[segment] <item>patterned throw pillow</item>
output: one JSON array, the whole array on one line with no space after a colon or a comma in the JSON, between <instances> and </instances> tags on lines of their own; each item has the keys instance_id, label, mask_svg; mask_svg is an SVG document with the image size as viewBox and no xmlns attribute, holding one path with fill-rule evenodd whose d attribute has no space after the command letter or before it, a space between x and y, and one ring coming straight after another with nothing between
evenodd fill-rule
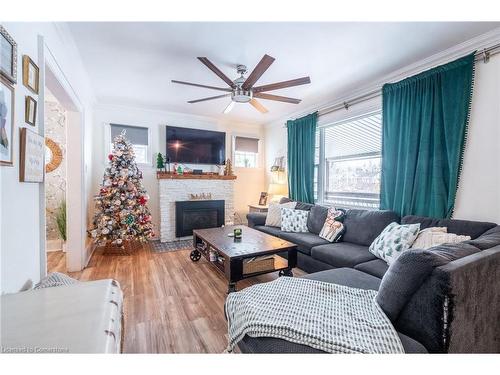
<instances>
[{"instance_id":1,"label":"patterned throw pillow","mask_svg":"<svg viewBox=\"0 0 500 375\"><path fill-rule=\"evenodd\" d=\"M265 226L281 227L281 213L280 209L283 207L287 208L294 209L296 205L296 202L288 202L286 203L280 204L276 203L272 203L269 205L268 212L266 217Z\"/></svg>"},{"instance_id":2,"label":"patterned throw pillow","mask_svg":"<svg viewBox=\"0 0 500 375\"><path fill-rule=\"evenodd\" d=\"M345 232L345 228L342 222L344 218L345 214L344 210L334 208L333 206L328 209L327 217L320 233L319 234L320 237L330 242L338 242L344 233Z\"/></svg>"},{"instance_id":3,"label":"patterned throw pillow","mask_svg":"<svg viewBox=\"0 0 500 375\"><path fill-rule=\"evenodd\" d=\"M307 223L309 211L291 209L281 207L281 230L287 232L298 232L296 233L304 232L308 232Z\"/></svg>"},{"instance_id":4,"label":"patterned throw pillow","mask_svg":"<svg viewBox=\"0 0 500 375\"><path fill-rule=\"evenodd\" d=\"M420 224L411 224L401 225L395 222L391 222L380 234L369 247L369 251L377 257L386 261L390 266L401 254L401 253L409 249L417 237L420 229Z\"/></svg>"},{"instance_id":5,"label":"patterned throw pillow","mask_svg":"<svg viewBox=\"0 0 500 375\"><path fill-rule=\"evenodd\" d=\"M457 235L452 233L447 233L447 227L431 227L423 230L419 232L418 236L410 248L415 249L427 249L446 243L457 243L465 241L472 239L470 236L461 235Z\"/></svg>"}]
</instances>

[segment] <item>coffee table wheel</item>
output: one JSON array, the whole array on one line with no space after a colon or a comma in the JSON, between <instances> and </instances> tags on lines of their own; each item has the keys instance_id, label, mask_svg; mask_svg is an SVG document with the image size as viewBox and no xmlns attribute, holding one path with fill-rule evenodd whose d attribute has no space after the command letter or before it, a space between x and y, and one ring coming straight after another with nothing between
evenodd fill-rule
<instances>
[{"instance_id":1,"label":"coffee table wheel","mask_svg":"<svg viewBox=\"0 0 500 375\"><path fill-rule=\"evenodd\" d=\"M201 258L201 252L199 250L195 249L191 251L190 255L190 259L194 262L196 262L200 260Z\"/></svg>"},{"instance_id":2,"label":"coffee table wheel","mask_svg":"<svg viewBox=\"0 0 500 375\"><path fill-rule=\"evenodd\" d=\"M293 273L292 270L288 270L289 269L285 270L280 270L279 273L279 277L285 276L292 277L293 277Z\"/></svg>"}]
</instances>

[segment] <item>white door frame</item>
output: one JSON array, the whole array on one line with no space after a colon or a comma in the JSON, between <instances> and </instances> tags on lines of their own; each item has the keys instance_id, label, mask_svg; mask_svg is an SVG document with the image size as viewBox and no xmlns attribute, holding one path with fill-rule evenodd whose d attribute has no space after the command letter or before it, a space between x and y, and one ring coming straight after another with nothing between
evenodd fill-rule
<instances>
[{"instance_id":1,"label":"white door frame","mask_svg":"<svg viewBox=\"0 0 500 375\"><path fill-rule=\"evenodd\" d=\"M67 271L79 271L84 268L86 259L86 202L84 169L84 144L85 112L81 101L65 75L43 37L38 36L38 60L41 64L40 69L40 89L38 112L40 128L40 134L45 134L44 111L45 89L47 83L57 83L57 89L54 93L68 111L68 120L66 144L67 150L71 148L71 152L67 152L66 156L67 174L66 194L67 208L67 244L66 263ZM41 278L47 274L45 212L45 185L41 183L40 194L40 243L41 253L40 266Z\"/></svg>"}]
</instances>

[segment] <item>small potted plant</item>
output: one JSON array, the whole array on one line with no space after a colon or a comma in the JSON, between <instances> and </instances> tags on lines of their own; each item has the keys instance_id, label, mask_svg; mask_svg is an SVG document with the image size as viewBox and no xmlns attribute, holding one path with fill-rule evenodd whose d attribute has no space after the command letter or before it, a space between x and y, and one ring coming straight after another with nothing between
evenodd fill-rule
<instances>
[{"instance_id":1,"label":"small potted plant","mask_svg":"<svg viewBox=\"0 0 500 375\"><path fill-rule=\"evenodd\" d=\"M60 236L63 241L62 248L63 252L66 252L67 229L66 226L67 226L66 213L66 202L67 201L63 200L60 205L56 215L56 222L58 231Z\"/></svg>"}]
</instances>

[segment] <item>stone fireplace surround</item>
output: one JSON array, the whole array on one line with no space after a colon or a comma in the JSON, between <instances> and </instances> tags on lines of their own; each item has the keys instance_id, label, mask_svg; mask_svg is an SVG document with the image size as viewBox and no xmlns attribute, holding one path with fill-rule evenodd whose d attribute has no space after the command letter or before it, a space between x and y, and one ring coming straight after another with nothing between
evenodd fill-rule
<instances>
[{"instance_id":1,"label":"stone fireplace surround","mask_svg":"<svg viewBox=\"0 0 500 375\"><path fill-rule=\"evenodd\" d=\"M169 176L158 174L159 190L160 216L160 242L170 242L182 239L175 236L175 202L190 200L190 194L210 194L212 200L225 200L225 225L231 225L234 221L234 179L223 179L218 176L211 178L196 176L180 176L176 177L171 175Z\"/></svg>"}]
</instances>

